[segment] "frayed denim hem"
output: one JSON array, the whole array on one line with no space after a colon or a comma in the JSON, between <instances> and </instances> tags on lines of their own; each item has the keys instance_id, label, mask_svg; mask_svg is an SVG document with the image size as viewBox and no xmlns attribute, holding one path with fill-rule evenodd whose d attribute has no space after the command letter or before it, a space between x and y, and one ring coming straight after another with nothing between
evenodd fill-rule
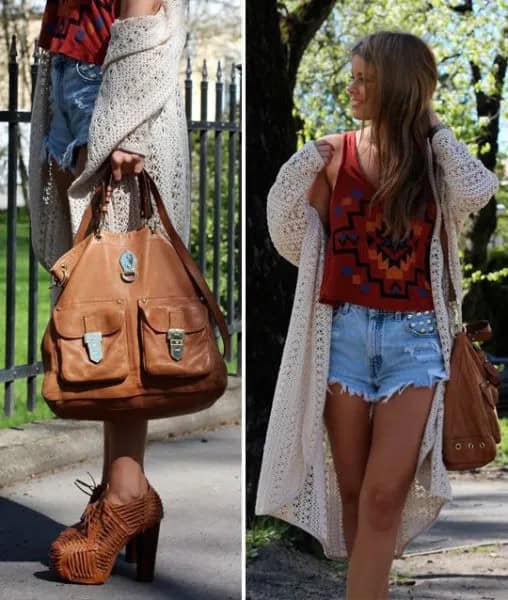
<instances>
[{"instance_id":1,"label":"frayed denim hem","mask_svg":"<svg viewBox=\"0 0 508 600\"><path fill-rule=\"evenodd\" d=\"M406 383L398 384L388 391L380 395L368 393L352 389L350 385L346 384L335 378L328 379L327 391L332 392L330 385L339 384L341 391L344 391L351 395L360 395L366 402L373 403L379 403L383 404L387 403L390 398L396 394L400 395L407 387L412 386L416 388L430 388L435 384L442 380L449 380L449 377L440 370L430 369L428 375L428 380L424 382L422 381L411 381Z\"/></svg>"},{"instance_id":2,"label":"frayed denim hem","mask_svg":"<svg viewBox=\"0 0 508 600\"><path fill-rule=\"evenodd\" d=\"M331 388L330 386L334 384L339 384L342 392L343 391L347 392L350 395L357 395L361 396L364 400L368 402L372 402L376 401L377 397L367 392L363 392L358 390L352 389L350 385L346 384L339 380L335 378L331 378L328 380L327 391L332 392Z\"/></svg>"},{"instance_id":3,"label":"frayed denim hem","mask_svg":"<svg viewBox=\"0 0 508 600\"><path fill-rule=\"evenodd\" d=\"M63 156L61 161L62 167L67 169L71 171L75 176L77 168L75 162L74 151L76 147L84 145L88 143L88 140L74 139L68 146Z\"/></svg>"},{"instance_id":4,"label":"frayed denim hem","mask_svg":"<svg viewBox=\"0 0 508 600\"><path fill-rule=\"evenodd\" d=\"M67 147L62 157L60 159L52 150L49 141L49 136L46 134L43 138L43 142L41 146L40 159L44 162L49 162L50 157L52 157L61 169L66 169L74 175L76 174L77 168L74 158L74 152L75 148L84 145L88 144L88 139L83 140L77 139L73 140Z\"/></svg>"}]
</instances>

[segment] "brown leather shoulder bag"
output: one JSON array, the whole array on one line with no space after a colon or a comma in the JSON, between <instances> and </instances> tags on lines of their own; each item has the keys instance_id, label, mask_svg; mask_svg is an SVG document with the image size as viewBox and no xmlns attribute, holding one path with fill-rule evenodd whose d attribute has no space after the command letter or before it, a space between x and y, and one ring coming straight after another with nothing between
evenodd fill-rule
<instances>
[{"instance_id":1,"label":"brown leather shoulder bag","mask_svg":"<svg viewBox=\"0 0 508 600\"><path fill-rule=\"evenodd\" d=\"M54 413L63 418L95 420L113 420L135 418L151 419L191 413L209 407L223 394L227 384L227 367L218 347L212 320L217 324L224 343L224 356L229 355L229 332L220 308L202 275L170 221L155 183L146 170L138 175L143 223L138 229L122 233L103 231L101 218L109 201L105 186L112 183L111 167L107 167L106 174L84 215L72 247L50 269L56 283L62 287L41 343L44 372L42 395ZM167 235L157 226L149 227L147 221L153 214L150 191Z\"/></svg>"},{"instance_id":2,"label":"brown leather shoulder bag","mask_svg":"<svg viewBox=\"0 0 508 600\"><path fill-rule=\"evenodd\" d=\"M496 446L501 440L501 436L496 406L499 398L500 377L497 370L476 342L491 339L492 333L489 321L481 320L462 325L462 330L454 336L450 367L450 380L446 383L444 403L443 454L444 464L448 470L464 470L481 467L492 461L496 456ZM448 277L451 301L457 298L449 273L448 264L448 242L444 223L441 228L441 240Z\"/></svg>"}]
</instances>

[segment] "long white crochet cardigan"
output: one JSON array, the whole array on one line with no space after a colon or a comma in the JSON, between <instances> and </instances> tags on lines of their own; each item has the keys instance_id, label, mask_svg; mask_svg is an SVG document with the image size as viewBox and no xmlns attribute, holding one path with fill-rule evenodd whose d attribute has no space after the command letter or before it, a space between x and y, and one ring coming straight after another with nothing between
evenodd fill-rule
<instances>
[{"instance_id":1,"label":"long white crochet cardigan","mask_svg":"<svg viewBox=\"0 0 508 600\"><path fill-rule=\"evenodd\" d=\"M318 302L327 237L317 212L308 202L307 191L324 163L313 141L309 141L282 166L268 196L267 214L269 233L277 251L299 269L291 316L276 385L265 444L255 510L257 514L268 514L285 520L307 531L320 541L328 559L347 558L342 518L342 506L323 415L328 373L332 306ZM451 346L454 334L462 327L462 281L457 239L469 214L479 211L499 188L498 178L469 153L465 144L457 141L451 129L440 129L427 144L427 158L429 162L432 188L436 199L437 214L431 242L430 265L432 294L446 370L449 375ZM400 557L408 543L435 522L443 505L453 498L447 472L442 460L443 396L445 382L439 382L436 387L419 454L416 473L404 506L393 557ZM450 302L439 232L443 217L449 243L449 270L458 302Z\"/></svg>"},{"instance_id":2,"label":"long white crochet cardigan","mask_svg":"<svg viewBox=\"0 0 508 600\"><path fill-rule=\"evenodd\" d=\"M36 84L31 124L29 160L29 205L33 249L38 260L48 271L60 256L70 248L94 189L104 176L111 152L119 147L145 156L145 168L154 179L173 224L187 246L189 242L190 226L190 178L187 124L179 81L179 69L186 37L185 0L164 0L158 14L114 20L111 27L109 44L102 68L102 78L90 123L87 161L83 171L73 182L68 191L68 203L63 203L57 194L52 168L48 169L43 140L48 131L50 120L49 98L51 54L42 49ZM104 223L104 228L111 231L123 232L140 227L138 183L136 176L124 176L120 182L114 183L111 202ZM52 300L53 305L60 290L53 289ZM161 223L156 215L155 222Z\"/></svg>"}]
</instances>

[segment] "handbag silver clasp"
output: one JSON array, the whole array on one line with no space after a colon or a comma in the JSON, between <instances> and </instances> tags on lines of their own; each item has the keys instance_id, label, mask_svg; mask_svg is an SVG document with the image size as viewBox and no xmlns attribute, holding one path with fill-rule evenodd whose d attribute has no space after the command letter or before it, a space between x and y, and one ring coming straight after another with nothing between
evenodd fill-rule
<instances>
[{"instance_id":1,"label":"handbag silver clasp","mask_svg":"<svg viewBox=\"0 0 508 600\"><path fill-rule=\"evenodd\" d=\"M84 335L84 342L87 347L89 358L92 362L97 363L103 360L102 338L102 334L99 330L95 332L86 332Z\"/></svg>"},{"instance_id":2,"label":"handbag silver clasp","mask_svg":"<svg viewBox=\"0 0 508 600\"><path fill-rule=\"evenodd\" d=\"M169 347L170 354L173 359L177 361L181 359L183 355L184 345L184 337L185 333L183 329L175 328L170 328L167 332L167 336Z\"/></svg>"}]
</instances>

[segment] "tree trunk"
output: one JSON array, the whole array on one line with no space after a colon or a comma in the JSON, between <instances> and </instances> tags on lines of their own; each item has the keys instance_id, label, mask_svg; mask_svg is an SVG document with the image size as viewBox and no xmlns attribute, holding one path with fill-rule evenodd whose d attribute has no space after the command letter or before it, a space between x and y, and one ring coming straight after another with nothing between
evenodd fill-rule
<instances>
[{"instance_id":1,"label":"tree trunk","mask_svg":"<svg viewBox=\"0 0 508 600\"><path fill-rule=\"evenodd\" d=\"M296 133L292 113L293 107L292 90L288 82L285 51L281 43L276 3L272 0L259 0L246 3L246 26L248 33L246 83L247 104L246 121L247 134L246 151L246 165L247 246L246 250L247 282L246 317L247 328L246 441L247 466L246 483L247 521L252 521L258 479L267 424L285 336L287 330L297 270L277 254L270 241L266 222L266 198L280 167L296 149Z\"/></svg>"},{"instance_id":2,"label":"tree trunk","mask_svg":"<svg viewBox=\"0 0 508 600\"><path fill-rule=\"evenodd\" d=\"M297 128L293 114L293 89L300 60L308 44L334 7L336 0L302 0L292 13L279 14L277 8L284 9L284 4L271 0L246 3L246 28L248 32L246 90L248 100L246 120L247 134L246 152L247 174L246 196L247 216L247 308L246 312L247 334L246 435L247 472L246 476L247 526L252 522L265 435L292 304L296 275L296 269L277 254L270 241L266 218L266 201L269 190L282 164L297 150Z\"/></svg>"}]
</instances>

